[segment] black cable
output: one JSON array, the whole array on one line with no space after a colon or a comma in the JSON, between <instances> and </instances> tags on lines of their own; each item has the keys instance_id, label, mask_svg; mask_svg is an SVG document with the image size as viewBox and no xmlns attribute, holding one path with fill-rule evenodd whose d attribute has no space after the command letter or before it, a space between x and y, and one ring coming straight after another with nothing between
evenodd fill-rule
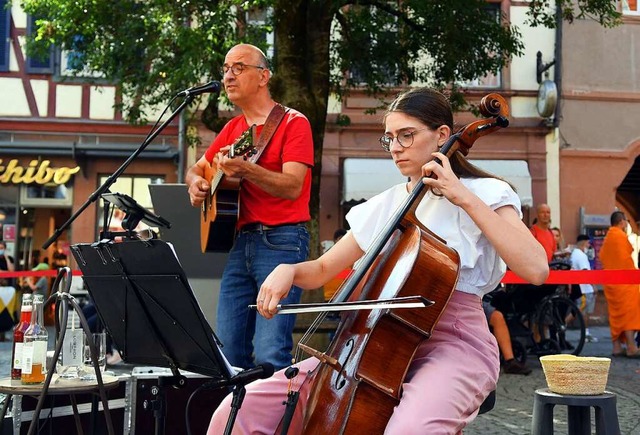
<instances>
[{"instance_id":1,"label":"black cable","mask_svg":"<svg viewBox=\"0 0 640 435\"><path fill-rule=\"evenodd\" d=\"M45 419L45 421L41 427L38 421L38 434L42 432L47 426L50 421L49 428L49 433L52 433L53 423L52 421L53 417L53 410L55 407L55 397L52 396L48 415Z\"/></svg>"},{"instance_id":2,"label":"black cable","mask_svg":"<svg viewBox=\"0 0 640 435\"><path fill-rule=\"evenodd\" d=\"M195 389L190 395L185 408L185 419L186 431L187 435L191 435L191 431L189 415L189 408L192 400L198 392L208 387L207 383L204 383Z\"/></svg>"}]
</instances>

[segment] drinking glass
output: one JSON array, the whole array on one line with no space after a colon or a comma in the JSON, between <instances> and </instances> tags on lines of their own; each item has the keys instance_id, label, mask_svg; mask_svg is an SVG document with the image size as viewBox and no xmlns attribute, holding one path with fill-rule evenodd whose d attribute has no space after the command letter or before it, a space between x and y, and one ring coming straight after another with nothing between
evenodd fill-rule
<instances>
[{"instance_id":1,"label":"drinking glass","mask_svg":"<svg viewBox=\"0 0 640 435\"><path fill-rule=\"evenodd\" d=\"M101 373L104 373L106 366L106 333L102 332L103 333L94 333L89 337L85 336L84 355L84 364L82 380L93 381L97 380L91 357L91 350L88 339L92 340L96 348L98 363Z\"/></svg>"}]
</instances>

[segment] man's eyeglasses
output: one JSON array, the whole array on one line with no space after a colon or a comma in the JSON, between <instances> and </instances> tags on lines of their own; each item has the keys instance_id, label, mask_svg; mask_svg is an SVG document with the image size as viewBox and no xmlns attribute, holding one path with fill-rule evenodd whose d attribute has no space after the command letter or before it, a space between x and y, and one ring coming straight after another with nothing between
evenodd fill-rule
<instances>
[{"instance_id":1,"label":"man's eyeglasses","mask_svg":"<svg viewBox=\"0 0 640 435\"><path fill-rule=\"evenodd\" d=\"M250 65L242 63L235 63L231 65L226 64L222 66L221 71L221 72L223 76L230 70L234 76L238 76L239 75L244 71L246 67L250 67L257 68L263 70L267 68L261 66L255 65Z\"/></svg>"},{"instance_id":2,"label":"man's eyeglasses","mask_svg":"<svg viewBox=\"0 0 640 435\"><path fill-rule=\"evenodd\" d=\"M379 138L379 141L382 147L385 151L389 152L394 140L397 140L400 145L404 148L408 148L412 146L414 139L414 135L418 132L428 129L427 127L421 129L410 131L403 132L394 137L390 135L384 135Z\"/></svg>"}]
</instances>

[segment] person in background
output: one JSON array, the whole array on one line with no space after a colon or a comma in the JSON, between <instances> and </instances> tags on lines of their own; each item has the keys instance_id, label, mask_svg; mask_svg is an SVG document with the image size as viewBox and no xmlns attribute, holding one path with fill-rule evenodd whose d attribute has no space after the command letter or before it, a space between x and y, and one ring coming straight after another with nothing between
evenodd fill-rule
<instances>
[{"instance_id":1,"label":"person in background","mask_svg":"<svg viewBox=\"0 0 640 435\"><path fill-rule=\"evenodd\" d=\"M0 342L5 342L5 333L11 331L19 320L20 312L20 302L18 301L19 297L14 286L10 286L7 279L0 277Z\"/></svg>"},{"instance_id":2,"label":"person in background","mask_svg":"<svg viewBox=\"0 0 640 435\"><path fill-rule=\"evenodd\" d=\"M582 295L578 304L583 315L586 328L586 340L592 342L598 342L597 338L592 336L589 329L589 317L594 313L596 298L596 294L591 284L579 284L580 290ZM572 270L591 270L590 263L586 253L590 247L590 240L587 235L582 234L577 237L576 245L570 256Z\"/></svg>"},{"instance_id":3,"label":"person in background","mask_svg":"<svg viewBox=\"0 0 640 435\"><path fill-rule=\"evenodd\" d=\"M7 253L7 247L5 242L0 239L0 271L11 271L9 272L15 271L15 266L13 257L9 256Z\"/></svg>"},{"instance_id":4,"label":"person in background","mask_svg":"<svg viewBox=\"0 0 640 435\"><path fill-rule=\"evenodd\" d=\"M45 276L41 276L39 277L29 277L30 281L27 283L33 292L41 294L46 298L48 297L49 293L49 278ZM44 257L42 261L38 262L35 267L33 267L32 271L46 271L51 269L47 257Z\"/></svg>"},{"instance_id":5,"label":"person in background","mask_svg":"<svg viewBox=\"0 0 640 435\"><path fill-rule=\"evenodd\" d=\"M536 207L537 214L535 223L531 226L530 230L534 237L543 247L547 255L549 264L553 260L553 256L557 249L556 239L550 227L551 221L551 214L550 207L546 204L541 204Z\"/></svg>"},{"instance_id":6,"label":"person in background","mask_svg":"<svg viewBox=\"0 0 640 435\"><path fill-rule=\"evenodd\" d=\"M346 217L351 229L339 242L318 259L292 265L280 264L264 282L257 296L257 309L267 319L277 318L277 306L294 286L306 289L316 289L361 258L375 244L375 240L418 184L423 182L428 190L416 210L416 218L460 254L460 274L448 304L441 314L430 338L421 342L416 349L404 380L402 396L386 426L386 434L420 433L424 434L459 433L474 419L482 402L495 388L500 368L498 346L488 327L482 307L482 297L497 287L508 267L525 280L541 285L549 274L545 252L522 222L519 198L510 185L470 164L459 151L452 154L450 158L439 152L453 132L453 114L448 100L439 92L426 88L415 88L401 94L392 102L384 116L384 133L380 140L382 148L389 153L400 173L410 181L396 185L350 210ZM236 417L237 433L274 433L283 415L288 386L301 389L298 410L305 406L309 384L304 382L307 374L318 366L319 360L313 356L297 364L300 373L292 380L287 379L283 369L267 379L248 384L244 402ZM227 397L214 413L208 434L218 434L223 431L230 412L231 397ZM293 415L291 433L301 433L302 411Z\"/></svg>"},{"instance_id":7,"label":"person in background","mask_svg":"<svg viewBox=\"0 0 640 435\"><path fill-rule=\"evenodd\" d=\"M11 272L15 271L15 261L7 252L7 247L6 242L0 239L0 272ZM8 286L15 286L15 279L9 277L6 281Z\"/></svg>"},{"instance_id":8,"label":"person in background","mask_svg":"<svg viewBox=\"0 0 640 435\"><path fill-rule=\"evenodd\" d=\"M504 373L510 374L529 375L532 370L524 364L515 359L513 349L510 333L504 315L487 301L483 301L483 309L492 332L496 339L504 361L503 366Z\"/></svg>"},{"instance_id":9,"label":"person in background","mask_svg":"<svg viewBox=\"0 0 640 435\"><path fill-rule=\"evenodd\" d=\"M52 256L52 260L51 267L53 269L60 269L58 268L66 267L68 263L68 259L63 248L63 243L59 240L54 243L54 251ZM68 242L64 242L65 244Z\"/></svg>"},{"instance_id":10,"label":"person in background","mask_svg":"<svg viewBox=\"0 0 640 435\"><path fill-rule=\"evenodd\" d=\"M562 251L566 249L566 244L560 228L556 227L552 227L551 230L554 236L554 238L556 242L556 250L558 251Z\"/></svg>"},{"instance_id":11,"label":"person in background","mask_svg":"<svg viewBox=\"0 0 640 435\"><path fill-rule=\"evenodd\" d=\"M42 260L37 262L36 266L34 266L32 270L35 271L39 271L50 270L51 268L50 266L48 257L44 257Z\"/></svg>"},{"instance_id":12,"label":"person in background","mask_svg":"<svg viewBox=\"0 0 640 435\"><path fill-rule=\"evenodd\" d=\"M296 263L306 260L309 250L309 234L305 224L310 218L309 203L314 150L311 128L308 119L299 111L289 108L257 161L227 155L230 147L252 124L257 126L257 133L261 134L270 114L277 104L271 97L268 87L272 74L264 53L254 45L240 44L231 48L226 55L222 69L224 89L230 101L243 111L227 123L198 162L188 170L186 177L191 204L198 208L210 194L211 181L204 178L206 168L211 164L227 176L241 179L237 234L223 273L217 309L216 332L223 345L222 352L233 366L248 369L259 363L270 363L279 368L289 365L292 358L294 315L282 316L274 321L268 321L247 307L254 303L262 282L277 265L284 263ZM282 303L292 304L299 302L302 290L295 288Z\"/></svg>"},{"instance_id":13,"label":"person in background","mask_svg":"<svg viewBox=\"0 0 640 435\"><path fill-rule=\"evenodd\" d=\"M556 243L556 249L553 255L552 260L554 262L558 262L565 263L570 268L570 259L571 251L566 244L560 228L556 227L552 227L551 230L554 236Z\"/></svg>"},{"instance_id":14,"label":"person in background","mask_svg":"<svg viewBox=\"0 0 640 435\"><path fill-rule=\"evenodd\" d=\"M48 296L49 290L49 279L45 276L36 277L34 276L28 276L25 281L28 289L30 289L33 294L39 294L45 297L45 301ZM35 270L35 268L31 270Z\"/></svg>"},{"instance_id":15,"label":"person in background","mask_svg":"<svg viewBox=\"0 0 640 435\"><path fill-rule=\"evenodd\" d=\"M608 307L609 323L613 347L612 356L626 356L632 358L640 358L640 351L634 339L634 335L640 330L640 288L638 284L623 285L619 284L613 285L604 285L604 292ZM626 231L628 222L624 213L620 211L614 211L610 218L611 225L607 232L599 252L599 258L605 270L629 270L636 269L632 253L633 249L628 239Z\"/></svg>"}]
</instances>

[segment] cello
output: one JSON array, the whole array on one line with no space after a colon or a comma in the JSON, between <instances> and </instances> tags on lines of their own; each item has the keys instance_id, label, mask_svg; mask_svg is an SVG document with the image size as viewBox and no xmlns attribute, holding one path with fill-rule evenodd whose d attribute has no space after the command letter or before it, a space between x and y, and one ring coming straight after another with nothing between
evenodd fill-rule
<instances>
[{"instance_id":1,"label":"cello","mask_svg":"<svg viewBox=\"0 0 640 435\"><path fill-rule=\"evenodd\" d=\"M430 337L434 328L455 290L460 267L458 254L438 236L423 225L416 217L416 209L429 189L422 182L417 184L359 262L357 266L330 303L339 304L363 300L387 300L396 298L419 297L427 299L432 303L428 308L387 308L344 313L335 336L326 352L319 352L306 345L304 336L298 345L298 349L318 358L322 363L304 380L309 393L303 411L303 433L322 434L382 433L402 395L402 385L418 346ZM479 106L480 113L487 118L470 123L449 138L439 151L449 157L458 151L466 156L476 139L508 126L508 107L503 97L497 94L489 94L483 98ZM290 390L288 408L295 402L296 393ZM286 414L280 428L286 434L288 423ZM322 314L310 329L309 334L322 320ZM296 373L293 367L288 371L292 378Z\"/></svg>"}]
</instances>

